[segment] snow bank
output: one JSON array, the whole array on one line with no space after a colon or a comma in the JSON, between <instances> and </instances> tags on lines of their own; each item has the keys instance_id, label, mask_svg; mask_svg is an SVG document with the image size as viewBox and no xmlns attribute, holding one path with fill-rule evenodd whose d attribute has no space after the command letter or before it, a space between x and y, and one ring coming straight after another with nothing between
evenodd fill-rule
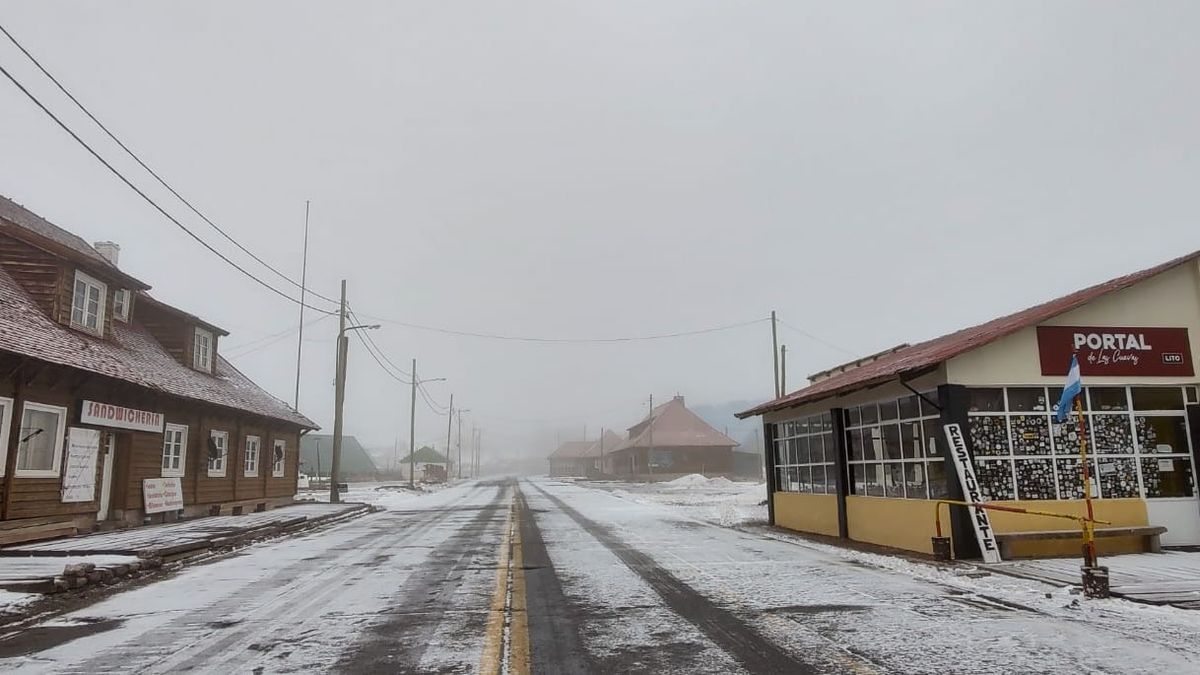
<instances>
[{"instance_id":1,"label":"snow bank","mask_svg":"<svg viewBox=\"0 0 1200 675\"><path fill-rule=\"evenodd\" d=\"M700 474L688 474L664 483L665 485L678 486L693 486L708 484L708 479L704 476Z\"/></svg>"}]
</instances>

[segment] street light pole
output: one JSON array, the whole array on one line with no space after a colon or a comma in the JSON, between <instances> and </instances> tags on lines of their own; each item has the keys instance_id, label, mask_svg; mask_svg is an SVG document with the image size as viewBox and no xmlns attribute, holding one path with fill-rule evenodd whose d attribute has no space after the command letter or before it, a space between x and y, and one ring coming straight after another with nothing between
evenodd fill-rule
<instances>
[{"instance_id":1,"label":"street light pole","mask_svg":"<svg viewBox=\"0 0 1200 675\"><path fill-rule=\"evenodd\" d=\"M417 382L416 358L413 358L411 369L411 390L410 413L410 441L409 464L410 473L409 478L409 488L415 488L415 473L414 469L415 465L414 456L415 430L415 405Z\"/></svg>"},{"instance_id":2,"label":"street light pole","mask_svg":"<svg viewBox=\"0 0 1200 675\"><path fill-rule=\"evenodd\" d=\"M346 281L344 278L341 282L341 290L339 314L339 330L337 344L337 355L335 381L335 407L334 432L330 479L330 503L340 503L339 481L340 477L340 465L343 429L343 413L346 367L347 350L346 327Z\"/></svg>"},{"instance_id":3,"label":"street light pole","mask_svg":"<svg viewBox=\"0 0 1200 675\"><path fill-rule=\"evenodd\" d=\"M447 470L447 482L450 478L451 446L451 435L454 413L454 406L453 408L454 396L451 392L448 411L447 430L447 444L446 448Z\"/></svg>"},{"instance_id":4,"label":"street light pole","mask_svg":"<svg viewBox=\"0 0 1200 675\"><path fill-rule=\"evenodd\" d=\"M457 437L456 446L457 444L458 474L460 481L463 477L462 454L461 434L462 430L462 421L463 413L470 412L470 409L460 409L458 412Z\"/></svg>"}]
</instances>

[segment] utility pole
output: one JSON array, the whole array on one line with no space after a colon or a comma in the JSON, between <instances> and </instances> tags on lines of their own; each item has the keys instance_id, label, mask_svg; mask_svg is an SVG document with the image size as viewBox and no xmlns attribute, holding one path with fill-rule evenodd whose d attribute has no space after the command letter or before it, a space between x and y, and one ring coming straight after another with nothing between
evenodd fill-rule
<instances>
[{"instance_id":1,"label":"utility pole","mask_svg":"<svg viewBox=\"0 0 1200 675\"><path fill-rule=\"evenodd\" d=\"M296 379L295 385L294 410L298 410L301 376L301 362L303 342L304 315L306 291L306 278L309 223L309 212L310 202L306 199L304 238L302 260L302 269L299 317L299 332L297 352Z\"/></svg>"},{"instance_id":2,"label":"utility pole","mask_svg":"<svg viewBox=\"0 0 1200 675\"><path fill-rule=\"evenodd\" d=\"M648 432L649 434L649 447L647 460L647 468L649 473L653 475L653 457L654 447L653 436L654 412L653 394L651 394L649 401L650 408Z\"/></svg>"},{"instance_id":3,"label":"utility pole","mask_svg":"<svg viewBox=\"0 0 1200 675\"><path fill-rule=\"evenodd\" d=\"M330 481L330 503L340 503L339 481L340 477L340 465L343 429L343 410L344 402L348 341L346 335L346 280L342 279L341 284L340 306L339 315L339 329L337 345L337 360L335 390L335 410L334 433Z\"/></svg>"},{"instance_id":4,"label":"utility pole","mask_svg":"<svg viewBox=\"0 0 1200 675\"><path fill-rule=\"evenodd\" d=\"M462 416L464 412L468 412L468 410L459 410L457 429L457 442L458 474L460 481L463 477L462 454L461 434L462 430Z\"/></svg>"},{"instance_id":5,"label":"utility pole","mask_svg":"<svg viewBox=\"0 0 1200 675\"><path fill-rule=\"evenodd\" d=\"M447 430L447 443L446 448L447 470L447 481L450 477L451 447L451 433L454 414L454 408L453 406L454 396L451 392L448 411Z\"/></svg>"},{"instance_id":6,"label":"utility pole","mask_svg":"<svg viewBox=\"0 0 1200 675\"><path fill-rule=\"evenodd\" d=\"M781 348L780 382L780 395L786 395L787 393L786 381L787 375L787 367L786 362L787 346L783 345Z\"/></svg>"},{"instance_id":7,"label":"utility pole","mask_svg":"<svg viewBox=\"0 0 1200 675\"><path fill-rule=\"evenodd\" d=\"M409 459L409 488L415 488L415 463L414 459L415 427L415 404L417 381L416 359L413 357L411 371L411 392L410 415L410 436Z\"/></svg>"},{"instance_id":8,"label":"utility pole","mask_svg":"<svg viewBox=\"0 0 1200 675\"><path fill-rule=\"evenodd\" d=\"M605 428L601 426L600 433L600 472L603 476L605 472L605 450L604 446L605 434Z\"/></svg>"},{"instance_id":9,"label":"utility pole","mask_svg":"<svg viewBox=\"0 0 1200 675\"><path fill-rule=\"evenodd\" d=\"M777 322L776 311L772 310L770 315L773 347L774 373L774 384L775 398L781 397L780 380L780 373L779 352L777 334Z\"/></svg>"}]
</instances>

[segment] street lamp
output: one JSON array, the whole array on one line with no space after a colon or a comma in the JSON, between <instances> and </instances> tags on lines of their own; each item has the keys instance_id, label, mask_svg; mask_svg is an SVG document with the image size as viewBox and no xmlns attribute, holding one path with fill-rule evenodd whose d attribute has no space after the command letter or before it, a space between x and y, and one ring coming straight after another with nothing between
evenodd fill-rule
<instances>
[{"instance_id":1,"label":"street lamp","mask_svg":"<svg viewBox=\"0 0 1200 675\"><path fill-rule=\"evenodd\" d=\"M461 480L463 476L462 471L462 453L461 442L462 420L463 414L472 411L469 409L458 409L458 416L457 439L458 478Z\"/></svg>"},{"instance_id":2,"label":"street lamp","mask_svg":"<svg viewBox=\"0 0 1200 675\"><path fill-rule=\"evenodd\" d=\"M410 450L409 467L410 471L409 480L409 485L410 489L415 489L415 403L417 388L419 385L427 382L446 381L446 378L431 378L422 380L417 378L416 359L412 358L411 381L410 422Z\"/></svg>"},{"instance_id":3,"label":"street lamp","mask_svg":"<svg viewBox=\"0 0 1200 675\"><path fill-rule=\"evenodd\" d=\"M346 363L348 351L348 340L346 333L353 330L370 330L379 328L380 324L364 324L346 327L346 283L344 279L341 284L341 302L339 314L339 328L335 377L335 417L330 479L330 503L340 503L339 480L343 429L343 414L346 374Z\"/></svg>"}]
</instances>

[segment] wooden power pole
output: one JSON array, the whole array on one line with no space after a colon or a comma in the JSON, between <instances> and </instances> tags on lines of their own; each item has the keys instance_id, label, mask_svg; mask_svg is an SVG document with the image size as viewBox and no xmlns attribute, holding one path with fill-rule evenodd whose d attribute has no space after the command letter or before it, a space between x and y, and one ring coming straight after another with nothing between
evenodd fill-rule
<instances>
[{"instance_id":1,"label":"wooden power pole","mask_svg":"<svg viewBox=\"0 0 1200 675\"><path fill-rule=\"evenodd\" d=\"M409 488L415 488L415 463L414 459L415 427L415 404L417 381L416 361L413 357L411 371L411 391L410 414L410 420L409 475Z\"/></svg>"},{"instance_id":2,"label":"wooden power pole","mask_svg":"<svg viewBox=\"0 0 1200 675\"><path fill-rule=\"evenodd\" d=\"M772 310L770 315L772 336L774 371L774 386L775 398L781 397L780 384L780 375L779 348L777 334L777 322L776 311Z\"/></svg>"},{"instance_id":3,"label":"wooden power pole","mask_svg":"<svg viewBox=\"0 0 1200 675\"><path fill-rule=\"evenodd\" d=\"M346 280L342 279L341 288L339 319L339 329L337 345L337 362L335 380L335 407L334 432L330 478L330 503L340 503L339 484L343 429L343 413L346 373L346 365L348 342L346 335Z\"/></svg>"},{"instance_id":4,"label":"wooden power pole","mask_svg":"<svg viewBox=\"0 0 1200 675\"><path fill-rule=\"evenodd\" d=\"M453 405L454 401L454 396L451 392L448 411L447 430L447 443L446 447L447 471L447 482L450 478L451 462L451 435L454 413L454 409Z\"/></svg>"}]
</instances>

